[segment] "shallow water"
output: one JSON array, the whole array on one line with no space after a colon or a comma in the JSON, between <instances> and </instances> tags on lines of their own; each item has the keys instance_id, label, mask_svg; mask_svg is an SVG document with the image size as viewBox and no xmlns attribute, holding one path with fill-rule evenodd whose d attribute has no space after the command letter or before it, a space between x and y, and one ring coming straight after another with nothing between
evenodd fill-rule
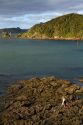
<instances>
[{"instance_id":1,"label":"shallow water","mask_svg":"<svg viewBox=\"0 0 83 125\"><path fill-rule=\"evenodd\" d=\"M33 40L15 39L0 39L0 92L4 90L6 86L8 86L10 82L12 82L21 79L26 79L30 77L37 76L41 77L42 76L53 75L62 78L68 79L72 81L77 81L77 78L81 76L83 76L83 41L68 41L44 40Z\"/></svg>"}]
</instances>

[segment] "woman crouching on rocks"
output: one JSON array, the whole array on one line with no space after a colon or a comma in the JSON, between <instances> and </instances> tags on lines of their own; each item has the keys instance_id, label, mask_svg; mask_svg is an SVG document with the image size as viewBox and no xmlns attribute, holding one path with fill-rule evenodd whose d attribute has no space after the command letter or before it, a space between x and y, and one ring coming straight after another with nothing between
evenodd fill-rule
<instances>
[{"instance_id":1,"label":"woman crouching on rocks","mask_svg":"<svg viewBox=\"0 0 83 125\"><path fill-rule=\"evenodd\" d=\"M68 102L65 96L62 96L62 102L61 106L64 106L64 108L69 107Z\"/></svg>"}]
</instances>

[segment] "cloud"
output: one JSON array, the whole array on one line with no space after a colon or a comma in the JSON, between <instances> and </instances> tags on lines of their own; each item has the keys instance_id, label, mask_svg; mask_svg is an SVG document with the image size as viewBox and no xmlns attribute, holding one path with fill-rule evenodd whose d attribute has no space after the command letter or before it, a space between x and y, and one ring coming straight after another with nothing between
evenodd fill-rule
<instances>
[{"instance_id":1,"label":"cloud","mask_svg":"<svg viewBox=\"0 0 83 125\"><path fill-rule=\"evenodd\" d=\"M79 9L77 10L82 9L83 11L83 4L81 4L74 6L70 7L70 9Z\"/></svg>"},{"instance_id":2,"label":"cloud","mask_svg":"<svg viewBox=\"0 0 83 125\"><path fill-rule=\"evenodd\" d=\"M83 14L83 0L0 0L0 25L1 29L3 27L18 27L18 26L22 28L28 28L35 24L40 22L44 22L49 20L53 18L67 13L76 12Z\"/></svg>"},{"instance_id":3,"label":"cloud","mask_svg":"<svg viewBox=\"0 0 83 125\"><path fill-rule=\"evenodd\" d=\"M4 28L4 25L3 24L5 24L5 22L7 26L5 27L12 27L12 23L13 25L13 27L18 27L18 26L22 28L29 28L35 24L37 23L44 22L48 21L49 20L58 16L63 15L63 13L59 12L45 12L47 13L36 14L38 13L34 14L27 14L20 16L8 18L6 17L7 18L3 17L0 17L0 21L1 19L0 23L1 21L0 26L2 25L3 25L3 27L1 28Z\"/></svg>"},{"instance_id":4,"label":"cloud","mask_svg":"<svg viewBox=\"0 0 83 125\"><path fill-rule=\"evenodd\" d=\"M69 9L69 8L73 6L73 7L79 5L79 4L83 5L83 1L81 0L74 0L76 1L68 0L0 0L0 14L3 15L8 15L12 16L15 15L19 15L31 13L41 13L47 11L65 11ZM80 10L80 7L79 8Z\"/></svg>"}]
</instances>

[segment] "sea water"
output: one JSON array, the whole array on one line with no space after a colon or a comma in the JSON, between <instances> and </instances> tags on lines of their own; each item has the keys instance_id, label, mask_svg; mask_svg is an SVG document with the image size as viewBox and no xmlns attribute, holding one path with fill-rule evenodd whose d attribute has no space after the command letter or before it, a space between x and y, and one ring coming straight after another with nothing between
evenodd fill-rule
<instances>
[{"instance_id":1,"label":"sea water","mask_svg":"<svg viewBox=\"0 0 83 125\"><path fill-rule=\"evenodd\" d=\"M52 40L36 40L18 39L0 39L0 92L1 92L11 83L17 80L23 79L27 79L33 77L38 77L49 76L53 75L57 77L67 79L72 81L75 80L81 76L83 76L83 41L76 41Z\"/></svg>"}]
</instances>

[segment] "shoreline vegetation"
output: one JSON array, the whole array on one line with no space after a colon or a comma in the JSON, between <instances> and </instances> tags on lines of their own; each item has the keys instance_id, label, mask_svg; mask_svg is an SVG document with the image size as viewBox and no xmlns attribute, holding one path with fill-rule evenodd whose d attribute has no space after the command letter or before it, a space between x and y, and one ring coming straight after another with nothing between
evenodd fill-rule
<instances>
[{"instance_id":1,"label":"shoreline vegetation","mask_svg":"<svg viewBox=\"0 0 83 125\"><path fill-rule=\"evenodd\" d=\"M79 40L83 40L83 15L78 14L74 13L69 13L71 14L64 15L53 19L47 22L43 23L42 22L33 26L29 29L20 29L19 27L15 28L8 28L0 29L0 37L5 39L7 38L11 39L10 38L32 39L48 40L50 39L51 40L77 40L75 41Z\"/></svg>"},{"instance_id":2,"label":"shoreline vegetation","mask_svg":"<svg viewBox=\"0 0 83 125\"><path fill-rule=\"evenodd\" d=\"M61 40L83 40L83 15L78 14L74 13L72 13L70 14L64 15L53 19L47 22L43 23L42 22L33 26L25 32L21 34L19 34L18 33L17 38L34 39L46 39Z\"/></svg>"},{"instance_id":3,"label":"shoreline vegetation","mask_svg":"<svg viewBox=\"0 0 83 125\"><path fill-rule=\"evenodd\" d=\"M53 19L47 22L43 23L42 22L33 26L29 29L20 29L19 27L15 28L10 28L0 29L1 37L2 38L18 38L23 39L21 38L26 39L34 39L47 40L51 39L49 40L77 40L75 41L79 40L83 40L83 15L74 13L69 13L71 14L64 15Z\"/></svg>"},{"instance_id":4,"label":"shoreline vegetation","mask_svg":"<svg viewBox=\"0 0 83 125\"><path fill-rule=\"evenodd\" d=\"M35 78L34 78L26 80L21 80L16 83L12 85L8 88L7 95L4 100L2 108L0 110L0 125L42 125L82 125L83 123L83 87L79 86L80 85L73 84L70 82L65 80L59 79L53 76L49 76L51 77ZM63 96L65 96L67 100L68 104L68 106L66 107L61 106Z\"/></svg>"},{"instance_id":5,"label":"shoreline vegetation","mask_svg":"<svg viewBox=\"0 0 83 125\"><path fill-rule=\"evenodd\" d=\"M23 39L36 40L68 40L69 42L69 40L73 41L74 40L76 41L80 40L78 41L83 41L83 38L22 38L18 37L16 38Z\"/></svg>"}]
</instances>

